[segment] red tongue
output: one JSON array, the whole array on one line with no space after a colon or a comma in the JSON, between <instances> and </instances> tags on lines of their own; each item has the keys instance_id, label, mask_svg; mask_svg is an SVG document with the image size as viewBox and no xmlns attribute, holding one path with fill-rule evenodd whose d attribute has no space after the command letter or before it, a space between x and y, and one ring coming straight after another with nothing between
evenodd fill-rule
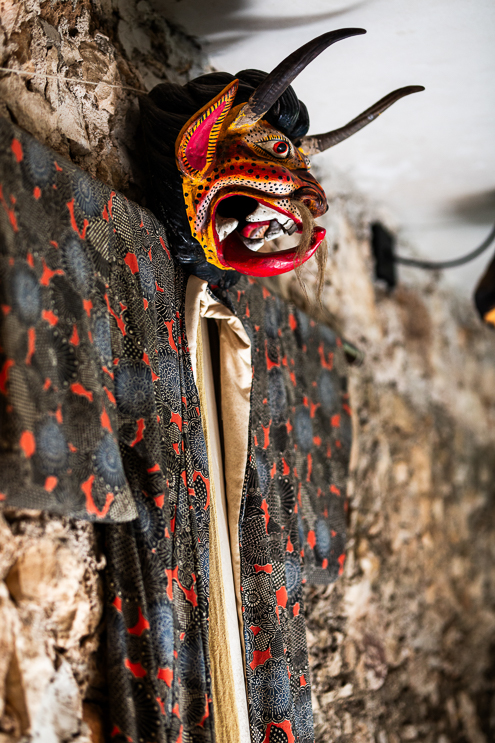
<instances>
[{"instance_id":1,"label":"red tongue","mask_svg":"<svg viewBox=\"0 0 495 743\"><path fill-rule=\"evenodd\" d=\"M266 231L270 224L270 220L264 221L252 223L248 223L240 232L241 235L245 237L250 239L254 239L263 237Z\"/></svg>"}]
</instances>

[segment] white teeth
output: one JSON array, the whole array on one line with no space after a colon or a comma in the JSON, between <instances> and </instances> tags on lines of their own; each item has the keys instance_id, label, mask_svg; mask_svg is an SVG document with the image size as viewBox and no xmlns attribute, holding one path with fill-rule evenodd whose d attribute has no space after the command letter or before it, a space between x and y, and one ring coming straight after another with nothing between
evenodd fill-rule
<instances>
[{"instance_id":1,"label":"white teeth","mask_svg":"<svg viewBox=\"0 0 495 743\"><path fill-rule=\"evenodd\" d=\"M273 209L258 203L257 208L245 218L247 222L258 222L276 219L280 224L285 226L286 222L293 222L290 218Z\"/></svg>"},{"instance_id":2,"label":"white teeth","mask_svg":"<svg viewBox=\"0 0 495 743\"><path fill-rule=\"evenodd\" d=\"M235 218L224 218L219 215L216 215L216 229L220 242L221 242L232 232L236 229L239 223Z\"/></svg>"},{"instance_id":3,"label":"white teeth","mask_svg":"<svg viewBox=\"0 0 495 743\"><path fill-rule=\"evenodd\" d=\"M245 237L241 235L241 239L248 248L253 251L257 251L264 245L265 241L264 239L253 240Z\"/></svg>"}]
</instances>

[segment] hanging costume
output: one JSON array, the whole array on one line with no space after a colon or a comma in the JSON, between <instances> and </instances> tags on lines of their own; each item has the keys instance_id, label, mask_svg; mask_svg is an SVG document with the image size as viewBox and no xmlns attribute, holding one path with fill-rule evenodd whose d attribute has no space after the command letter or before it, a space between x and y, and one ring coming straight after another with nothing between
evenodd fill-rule
<instances>
[{"instance_id":1,"label":"hanging costume","mask_svg":"<svg viewBox=\"0 0 495 743\"><path fill-rule=\"evenodd\" d=\"M0 120L1 351L0 368L1 441L0 498L5 505L42 510L106 524L108 670L113 740L117 743L219 741L230 711L213 704L212 667L222 661L221 620L209 638L210 593L218 588L218 543L210 555L213 509L203 405L200 314L218 322L225 475L233 577L244 654L251 743L308 743L314 739L302 591L303 582L329 583L343 571L345 532L345 486L351 439L351 424L341 343L334 333L236 271L265 266L274 274L294 265L294 251L277 262L272 253L247 257L239 238L225 247L207 261L196 260L192 277L176 259L163 225L150 213L81 171L5 120ZM297 186L300 199L320 199L321 188L300 166L284 193L289 214L299 221L289 196ZM231 83L201 115L215 114L210 135L235 96ZM195 156L196 175L201 171L200 155L185 149L177 155L189 169ZM184 129L186 141L194 142L197 120ZM314 253L323 235L315 230L307 253ZM184 189L188 214L201 199L189 200ZM240 237L254 239L248 221ZM268 142L291 142L284 136L269 136ZM201 222L193 234L203 244ZM305 161L295 148L290 156ZM260 124L264 137L271 126Z\"/></svg>"}]
</instances>

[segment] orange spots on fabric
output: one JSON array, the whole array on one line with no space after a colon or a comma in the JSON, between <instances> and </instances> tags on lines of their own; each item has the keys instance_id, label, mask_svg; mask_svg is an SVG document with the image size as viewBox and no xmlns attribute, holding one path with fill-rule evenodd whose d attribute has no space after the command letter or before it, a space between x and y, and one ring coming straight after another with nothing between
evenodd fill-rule
<instances>
[{"instance_id":1,"label":"orange spots on fabric","mask_svg":"<svg viewBox=\"0 0 495 743\"><path fill-rule=\"evenodd\" d=\"M307 456L308 468L306 480L308 482L310 482L311 478L312 470L312 456L309 452Z\"/></svg>"},{"instance_id":2,"label":"orange spots on fabric","mask_svg":"<svg viewBox=\"0 0 495 743\"><path fill-rule=\"evenodd\" d=\"M282 586L281 588L276 591L277 602L278 606L281 606L282 608L286 608L288 597L287 591L285 586Z\"/></svg>"},{"instance_id":3,"label":"orange spots on fabric","mask_svg":"<svg viewBox=\"0 0 495 743\"><path fill-rule=\"evenodd\" d=\"M290 468L287 463L285 459L282 457L283 472L283 476L286 476L290 474Z\"/></svg>"},{"instance_id":4,"label":"orange spots on fabric","mask_svg":"<svg viewBox=\"0 0 495 743\"><path fill-rule=\"evenodd\" d=\"M331 423L332 427L340 427L340 415L338 414L336 414L331 417Z\"/></svg>"},{"instance_id":5,"label":"orange spots on fabric","mask_svg":"<svg viewBox=\"0 0 495 743\"><path fill-rule=\"evenodd\" d=\"M254 565L255 571L256 573L263 572L270 574L273 572L273 567L271 564L263 565L256 564Z\"/></svg>"},{"instance_id":6,"label":"orange spots on fabric","mask_svg":"<svg viewBox=\"0 0 495 743\"><path fill-rule=\"evenodd\" d=\"M294 372L292 371L290 371L290 378L292 382L294 387L296 387L296 377Z\"/></svg>"},{"instance_id":7,"label":"orange spots on fabric","mask_svg":"<svg viewBox=\"0 0 495 743\"><path fill-rule=\"evenodd\" d=\"M36 448L36 444L34 436L31 431L25 430L21 435L19 442L19 444L24 453L27 458L30 458L35 452Z\"/></svg>"},{"instance_id":8,"label":"orange spots on fabric","mask_svg":"<svg viewBox=\"0 0 495 743\"><path fill-rule=\"evenodd\" d=\"M328 559L326 558L324 558L322 562L322 569L326 569L328 566Z\"/></svg>"},{"instance_id":9,"label":"orange spots on fabric","mask_svg":"<svg viewBox=\"0 0 495 743\"><path fill-rule=\"evenodd\" d=\"M286 551L290 553L291 553L294 551L294 547L292 543L289 535L286 547Z\"/></svg>"},{"instance_id":10,"label":"orange spots on fabric","mask_svg":"<svg viewBox=\"0 0 495 743\"><path fill-rule=\"evenodd\" d=\"M9 220L14 232L18 232L18 227L17 222L14 211L10 208L5 200L3 193L3 188L0 184L0 200L8 216ZM12 203L13 204L15 203L15 199Z\"/></svg>"},{"instance_id":11,"label":"orange spots on fabric","mask_svg":"<svg viewBox=\"0 0 495 743\"><path fill-rule=\"evenodd\" d=\"M204 476L201 472L195 470L193 477L193 482L195 482L199 476L202 479L205 485L207 493L207 499L204 508L206 511L210 504L210 484L209 479ZM195 495L194 490L192 495Z\"/></svg>"},{"instance_id":12,"label":"orange spots on fabric","mask_svg":"<svg viewBox=\"0 0 495 743\"><path fill-rule=\"evenodd\" d=\"M173 671L168 667L166 668L158 668L157 678L164 681L169 688L173 680Z\"/></svg>"},{"instance_id":13,"label":"orange spots on fabric","mask_svg":"<svg viewBox=\"0 0 495 743\"><path fill-rule=\"evenodd\" d=\"M181 430L182 432L183 421L182 417L178 414L172 410L171 415L171 422L176 424L180 432Z\"/></svg>"},{"instance_id":14,"label":"orange spots on fabric","mask_svg":"<svg viewBox=\"0 0 495 743\"><path fill-rule=\"evenodd\" d=\"M322 442L321 438L318 436L314 436L313 439L313 444L316 446L321 446Z\"/></svg>"},{"instance_id":15,"label":"orange spots on fabric","mask_svg":"<svg viewBox=\"0 0 495 743\"><path fill-rule=\"evenodd\" d=\"M112 492L107 493L105 504L101 510L98 509L94 501L92 494L92 488L94 480L94 475L92 474L86 481L81 484L81 489L85 495L86 503L86 509L89 514L98 516L100 518L104 518L108 513L110 506L114 499L114 496Z\"/></svg>"},{"instance_id":16,"label":"orange spots on fabric","mask_svg":"<svg viewBox=\"0 0 495 743\"><path fill-rule=\"evenodd\" d=\"M77 326L74 323L73 327L73 331L71 336L69 340L70 343L75 346L78 346L80 342Z\"/></svg>"},{"instance_id":17,"label":"orange spots on fabric","mask_svg":"<svg viewBox=\"0 0 495 743\"><path fill-rule=\"evenodd\" d=\"M112 428L110 420L107 412L105 408L103 408L100 419L102 427L110 432L112 432Z\"/></svg>"},{"instance_id":18,"label":"orange spots on fabric","mask_svg":"<svg viewBox=\"0 0 495 743\"><path fill-rule=\"evenodd\" d=\"M338 574L339 576L343 574L344 570L344 565L346 556L344 552L343 554L342 554L338 557L339 569Z\"/></svg>"},{"instance_id":19,"label":"orange spots on fabric","mask_svg":"<svg viewBox=\"0 0 495 743\"><path fill-rule=\"evenodd\" d=\"M169 321L164 321L165 326L167 327L168 335L168 341L170 346L174 352L178 353L178 349L175 343L173 336L173 326L175 321L173 319Z\"/></svg>"},{"instance_id":20,"label":"orange spots on fabric","mask_svg":"<svg viewBox=\"0 0 495 743\"><path fill-rule=\"evenodd\" d=\"M272 479L276 476L277 468L277 464L278 463L274 462L270 472L271 479Z\"/></svg>"},{"instance_id":21,"label":"orange spots on fabric","mask_svg":"<svg viewBox=\"0 0 495 743\"><path fill-rule=\"evenodd\" d=\"M267 726L266 730L266 734L262 742L263 743L270 743L271 740L276 740L275 734L272 735L272 729L275 730L279 729L285 731L287 743L295 743L295 739L292 732L292 728L291 724L289 720L285 720L284 722L280 723L276 723L270 722Z\"/></svg>"},{"instance_id":22,"label":"orange spots on fabric","mask_svg":"<svg viewBox=\"0 0 495 743\"><path fill-rule=\"evenodd\" d=\"M33 356L35 352L36 342L36 330L32 327L27 330L28 348L25 363L30 365Z\"/></svg>"},{"instance_id":23,"label":"orange spots on fabric","mask_svg":"<svg viewBox=\"0 0 495 743\"><path fill-rule=\"evenodd\" d=\"M85 300L87 299L83 300L83 307L89 318L91 310L93 307L93 305L91 300Z\"/></svg>"},{"instance_id":24,"label":"orange spots on fabric","mask_svg":"<svg viewBox=\"0 0 495 743\"><path fill-rule=\"evenodd\" d=\"M266 533L268 533L268 528L267 530L268 523L270 518L268 510L268 505L266 499L263 499L261 506L261 507L264 512L265 525Z\"/></svg>"},{"instance_id":25,"label":"orange spots on fabric","mask_svg":"<svg viewBox=\"0 0 495 743\"><path fill-rule=\"evenodd\" d=\"M34 197L36 201L37 199L38 201L41 196L41 190L37 185L33 190L33 197Z\"/></svg>"},{"instance_id":26,"label":"orange spots on fabric","mask_svg":"<svg viewBox=\"0 0 495 743\"><path fill-rule=\"evenodd\" d=\"M293 610L293 616L299 616L300 612L300 603L298 602L296 602L293 607L292 612Z\"/></svg>"},{"instance_id":27,"label":"orange spots on fabric","mask_svg":"<svg viewBox=\"0 0 495 743\"><path fill-rule=\"evenodd\" d=\"M45 479L44 488L46 491L51 492L54 490L58 483L58 478L54 476L49 476Z\"/></svg>"},{"instance_id":28,"label":"orange spots on fabric","mask_svg":"<svg viewBox=\"0 0 495 743\"><path fill-rule=\"evenodd\" d=\"M158 472L160 471L160 467L158 463L157 463L151 467L147 469L147 472L151 474L152 473Z\"/></svg>"},{"instance_id":29,"label":"orange spots on fabric","mask_svg":"<svg viewBox=\"0 0 495 743\"><path fill-rule=\"evenodd\" d=\"M165 498L164 494L163 494L159 496L155 496L153 499L155 503L155 504L159 509L163 508L164 502L164 498ZM167 528L165 530L167 533Z\"/></svg>"},{"instance_id":30,"label":"orange spots on fabric","mask_svg":"<svg viewBox=\"0 0 495 743\"><path fill-rule=\"evenodd\" d=\"M267 427L263 426L261 426L264 434L264 438L263 449L267 449L270 443L269 437L270 431L270 427L272 422L271 419Z\"/></svg>"},{"instance_id":31,"label":"orange spots on fabric","mask_svg":"<svg viewBox=\"0 0 495 743\"><path fill-rule=\"evenodd\" d=\"M125 324L121 318L114 311L111 307L109 302L108 295L105 293L104 297L106 302L109 313L113 316L117 323L119 329L123 336L126 336ZM122 312L128 308L121 304Z\"/></svg>"},{"instance_id":32,"label":"orange spots on fabric","mask_svg":"<svg viewBox=\"0 0 495 743\"><path fill-rule=\"evenodd\" d=\"M312 550L314 548L316 544L316 538L314 530L310 530L308 533L307 537L307 541Z\"/></svg>"},{"instance_id":33,"label":"orange spots on fabric","mask_svg":"<svg viewBox=\"0 0 495 743\"><path fill-rule=\"evenodd\" d=\"M316 410L320 407L320 403L318 403L314 404L314 403L310 401L309 405L310 407L310 417L313 418L315 417Z\"/></svg>"},{"instance_id":34,"label":"orange spots on fabric","mask_svg":"<svg viewBox=\"0 0 495 743\"><path fill-rule=\"evenodd\" d=\"M124 662L125 667L137 678L143 678L147 673L146 671L140 663L132 663L127 657Z\"/></svg>"},{"instance_id":35,"label":"orange spots on fabric","mask_svg":"<svg viewBox=\"0 0 495 743\"><path fill-rule=\"evenodd\" d=\"M162 247L165 251L169 259L171 259L171 256L169 251L167 247L165 242L161 236L159 238L160 243Z\"/></svg>"},{"instance_id":36,"label":"orange spots on fabric","mask_svg":"<svg viewBox=\"0 0 495 743\"><path fill-rule=\"evenodd\" d=\"M116 404L116 400L113 394L108 388L104 386L103 388L108 398L111 403ZM111 375L112 377L114 376L112 375Z\"/></svg>"},{"instance_id":37,"label":"orange spots on fabric","mask_svg":"<svg viewBox=\"0 0 495 743\"><path fill-rule=\"evenodd\" d=\"M23 151L21 143L16 137L12 141L11 145L11 149L15 157L17 162L19 163L22 161L23 157Z\"/></svg>"},{"instance_id":38,"label":"orange spots on fabric","mask_svg":"<svg viewBox=\"0 0 495 743\"><path fill-rule=\"evenodd\" d=\"M43 310L42 313L42 318L47 322L53 327L54 326L58 323L58 317L54 314L52 310Z\"/></svg>"},{"instance_id":39,"label":"orange spots on fabric","mask_svg":"<svg viewBox=\"0 0 495 743\"><path fill-rule=\"evenodd\" d=\"M332 493L338 496L339 497L341 496L341 492L339 488L338 488L333 484L331 484L329 488L331 493Z\"/></svg>"},{"instance_id":40,"label":"orange spots on fabric","mask_svg":"<svg viewBox=\"0 0 495 743\"><path fill-rule=\"evenodd\" d=\"M195 607L198 605L197 596L194 587L196 581L196 577L194 573L192 573L193 583L193 587L189 589L185 588L180 582L178 576L178 565L173 570L169 569L165 569L168 582L167 587L167 595L171 601L173 598L173 581L175 581L184 594L187 601Z\"/></svg>"},{"instance_id":41,"label":"orange spots on fabric","mask_svg":"<svg viewBox=\"0 0 495 743\"><path fill-rule=\"evenodd\" d=\"M112 604L118 611L122 611L122 599L118 596L116 596L112 603Z\"/></svg>"},{"instance_id":42,"label":"orange spots on fabric","mask_svg":"<svg viewBox=\"0 0 495 743\"><path fill-rule=\"evenodd\" d=\"M332 370L333 366L333 353L329 352L328 355L328 362L325 356L324 346L323 342L319 344L318 350L320 357L320 363L323 368L330 370Z\"/></svg>"},{"instance_id":43,"label":"orange spots on fabric","mask_svg":"<svg viewBox=\"0 0 495 743\"><path fill-rule=\"evenodd\" d=\"M46 265L46 261L42 257L41 262L43 265L43 273L41 277L40 282L41 286L48 286L53 275L54 276L63 276L64 272L60 268L56 268L54 271Z\"/></svg>"},{"instance_id":44,"label":"orange spots on fabric","mask_svg":"<svg viewBox=\"0 0 495 743\"><path fill-rule=\"evenodd\" d=\"M93 400L93 392L85 389L81 383L75 383L70 386L71 391L75 394L86 397L91 403Z\"/></svg>"},{"instance_id":45,"label":"orange spots on fabric","mask_svg":"<svg viewBox=\"0 0 495 743\"><path fill-rule=\"evenodd\" d=\"M156 697L156 700L160 707L161 713L162 715L166 715L164 703L160 697Z\"/></svg>"},{"instance_id":46,"label":"orange spots on fabric","mask_svg":"<svg viewBox=\"0 0 495 743\"><path fill-rule=\"evenodd\" d=\"M263 651L255 650L253 652L253 658L249 665L250 665L251 669L253 670L259 666L264 664L267 660L273 657L271 653L271 649L267 647L267 649Z\"/></svg>"},{"instance_id":47,"label":"orange spots on fabric","mask_svg":"<svg viewBox=\"0 0 495 743\"><path fill-rule=\"evenodd\" d=\"M133 447L143 439L143 435L145 428L146 428L144 418L143 420L142 418L137 420L137 430L135 438L131 443L130 446Z\"/></svg>"},{"instance_id":48,"label":"orange spots on fabric","mask_svg":"<svg viewBox=\"0 0 495 743\"><path fill-rule=\"evenodd\" d=\"M55 413L55 417L58 423L61 424L63 423L63 418L61 406L59 405Z\"/></svg>"},{"instance_id":49,"label":"orange spots on fabric","mask_svg":"<svg viewBox=\"0 0 495 743\"><path fill-rule=\"evenodd\" d=\"M70 215L71 225L74 231L78 234L81 239L85 240L86 232L90 222L85 218L83 222L83 226L82 230L79 230L75 217L74 208L75 200L74 198L66 204Z\"/></svg>"},{"instance_id":50,"label":"orange spots on fabric","mask_svg":"<svg viewBox=\"0 0 495 743\"><path fill-rule=\"evenodd\" d=\"M209 701L207 696L205 693L205 711L203 716L199 724L200 727L203 727L206 720L209 716L210 712L209 711Z\"/></svg>"},{"instance_id":51,"label":"orange spots on fabric","mask_svg":"<svg viewBox=\"0 0 495 743\"><path fill-rule=\"evenodd\" d=\"M127 628L128 633L137 636L141 636L144 631L149 629L150 627L149 621L143 616L142 611L140 606L138 606L138 619L136 624L131 628Z\"/></svg>"},{"instance_id":52,"label":"orange spots on fabric","mask_svg":"<svg viewBox=\"0 0 495 743\"><path fill-rule=\"evenodd\" d=\"M128 252L124 260L124 261L131 271L132 274L136 274L139 270L139 266L138 263L137 258L133 253L129 252Z\"/></svg>"},{"instance_id":53,"label":"orange spots on fabric","mask_svg":"<svg viewBox=\"0 0 495 743\"><path fill-rule=\"evenodd\" d=\"M307 683L304 674L302 674L299 679L300 685L302 687L307 685Z\"/></svg>"}]
</instances>

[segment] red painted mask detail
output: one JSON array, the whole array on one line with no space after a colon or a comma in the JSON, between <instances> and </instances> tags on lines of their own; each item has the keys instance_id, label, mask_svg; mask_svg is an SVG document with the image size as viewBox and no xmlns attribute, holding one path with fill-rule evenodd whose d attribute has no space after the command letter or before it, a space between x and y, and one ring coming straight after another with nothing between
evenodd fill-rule
<instances>
[{"instance_id":1,"label":"red painted mask detail","mask_svg":"<svg viewBox=\"0 0 495 743\"><path fill-rule=\"evenodd\" d=\"M177 163L183 177L183 193L192 234L202 245L207 261L224 270L236 270L247 275L268 276L287 272L296 267L296 247L278 252L258 253L255 246L259 246L280 228L280 233L301 233L301 219L296 202L303 202L315 218L325 213L327 206L326 197L320 185L309 172L309 161L286 136L263 120L244 128L231 128L240 107L231 108L237 88L235 80L186 124L177 140ZM300 263L307 261L315 252L325 236L325 230L319 227L314 230L312 241Z\"/></svg>"}]
</instances>

